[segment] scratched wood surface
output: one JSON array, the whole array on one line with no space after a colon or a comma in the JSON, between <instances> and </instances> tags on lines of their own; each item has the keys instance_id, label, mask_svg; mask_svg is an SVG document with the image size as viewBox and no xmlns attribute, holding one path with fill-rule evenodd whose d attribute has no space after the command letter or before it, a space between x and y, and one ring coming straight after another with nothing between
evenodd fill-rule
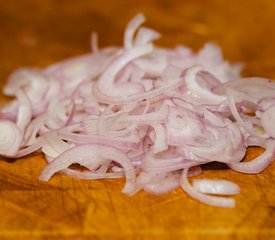
<instances>
[{"instance_id":1,"label":"scratched wood surface","mask_svg":"<svg viewBox=\"0 0 275 240\"><path fill-rule=\"evenodd\" d=\"M46 163L40 153L14 161L0 158L0 239L129 239L271 239L275 239L275 164L259 175L243 175L225 169L218 172L211 170L204 171L203 177L224 178L239 183L242 193L236 197L237 205L236 209L219 209L203 205L191 199L179 189L163 196L155 196L142 192L132 197L125 196L120 191L123 186L124 180L108 180L92 181L71 179L57 174L49 183L38 182L37 178ZM221 45L226 59L245 63L244 76L263 76L275 79L275 0L225 1L212 0L158 1L126 1L118 0L114 1L34 0L0 0L0 82L2 87L11 71L21 66L35 66L42 67L57 61L89 51L89 38L92 30L99 32L100 46L113 45L121 45L124 27L130 18L140 11L144 13L148 20L147 25L160 31L164 37L157 43L162 46L171 47L177 44L186 44L197 50L207 41L213 41ZM256 156L262 150L250 149L248 159ZM1 96L1 104L10 100Z\"/></svg>"}]
</instances>

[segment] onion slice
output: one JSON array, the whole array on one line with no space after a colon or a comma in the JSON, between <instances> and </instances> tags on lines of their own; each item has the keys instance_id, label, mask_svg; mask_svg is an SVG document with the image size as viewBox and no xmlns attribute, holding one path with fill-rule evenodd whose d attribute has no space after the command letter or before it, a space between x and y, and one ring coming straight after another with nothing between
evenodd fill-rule
<instances>
[{"instance_id":1,"label":"onion slice","mask_svg":"<svg viewBox=\"0 0 275 240\"><path fill-rule=\"evenodd\" d=\"M111 160L116 162L120 164L124 169L126 179L126 183L122 191L125 193L130 193L134 188L135 176L135 172L133 167L128 157L121 151L115 148L107 146L101 145L91 144L83 145L77 146L68 150L67 150L58 157L51 162L43 171L38 179L45 181L49 180L55 173L65 169L74 163L77 163L84 166L91 165L98 166L102 161L107 160Z\"/></svg>"},{"instance_id":2,"label":"onion slice","mask_svg":"<svg viewBox=\"0 0 275 240\"><path fill-rule=\"evenodd\" d=\"M14 123L8 120L0 120L0 127L1 131L0 138L0 155L8 157L11 157L15 155L18 151L22 142L22 134L18 126Z\"/></svg>"},{"instance_id":3,"label":"onion slice","mask_svg":"<svg viewBox=\"0 0 275 240\"><path fill-rule=\"evenodd\" d=\"M202 193L217 195L233 195L238 194L240 193L240 189L239 186L229 181L225 180L219 180L201 179L195 179L192 184L194 188L198 191Z\"/></svg>"},{"instance_id":4,"label":"onion slice","mask_svg":"<svg viewBox=\"0 0 275 240\"><path fill-rule=\"evenodd\" d=\"M185 192L187 192L190 196L199 201L207 204L207 205L219 207L231 208L235 207L235 200L231 198L230 198L211 196L201 193L198 191L189 183L188 178L188 169L184 169L182 173L181 180L180 179L181 186Z\"/></svg>"}]
</instances>

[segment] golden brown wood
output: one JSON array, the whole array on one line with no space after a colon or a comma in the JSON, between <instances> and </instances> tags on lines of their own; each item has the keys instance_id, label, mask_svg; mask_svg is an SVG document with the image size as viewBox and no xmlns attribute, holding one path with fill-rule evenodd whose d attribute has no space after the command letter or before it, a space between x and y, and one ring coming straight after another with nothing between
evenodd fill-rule
<instances>
[{"instance_id":1,"label":"golden brown wood","mask_svg":"<svg viewBox=\"0 0 275 240\"><path fill-rule=\"evenodd\" d=\"M110 180L94 181L76 180L57 175L48 183L39 182L37 178L46 163L40 155L35 155L14 161L0 159L0 239L89 239L122 238L133 239L248 239L275 239L275 164L259 175L245 175L226 170L215 172L211 170L204 172L203 177L225 178L241 185L242 193L236 197L237 205L236 209L220 209L203 205L191 199L179 189L163 196L154 196L142 192L133 197L124 196L120 191L123 185L123 180ZM177 44L186 44L197 50L206 41L215 41L223 48L225 57L232 61L239 61L245 63L244 75L256 75L275 78L275 0L226 1L212 0L139 1L135 0L98 1L50 0L37 1L33 0L0 0L0 82L2 87L11 71L22 65L42 67L62 59L89 51L89 37L92 30L98 31L101 47L112 44L121 45L124 28L129 19L137 12L144 12L148 20L147 25L155 28L163 34L163 38L158 41L159 45L171 47ZM253 148L249 153L249 157L256 156L259 150ZM7 98L1 97L1 103L8 102Z\"/></svg>"}]
</instances>

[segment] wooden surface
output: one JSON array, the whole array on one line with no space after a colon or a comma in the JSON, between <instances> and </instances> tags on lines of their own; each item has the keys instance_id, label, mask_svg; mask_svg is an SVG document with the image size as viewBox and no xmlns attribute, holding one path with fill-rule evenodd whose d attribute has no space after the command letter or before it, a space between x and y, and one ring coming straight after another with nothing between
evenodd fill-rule
<instances>
[{"instance_id":1,"label":"wooden surface","mask_svg":"<svg viewBox=\"0 0 275 240\"><path fill-rule=\"evenodd\" d=\"M36 179L45 165L42 155L34 155L14 161L0 159L0 239L118 239L239 239L275 239L275 164L259 175L242 175L226 169L216 172L209 170L204 172L203 177L222 178L234 181L241 186L241 194L236 197L237 205L236 209L222 209L206 206L191 199L179 189L169 194L159 196L155 196L142 192L131 198L120 193L124 180L104 180L98 181L76 180L57 175L48 183L41 183ZM44 66L62 59L89 51L89 37L92 30L98 31L101 47L112 44L121 45L124 27L130 18L140 11L146 15L148 20L147 25L157 29L163 34L163 38L158 41L158 45L171 47L177 44L186 44L197 50L204 43L211 40L217 43L223 48L225 57L232 61L239 61L245 63L244 75L275 78L275 0L225 1L212 0L156 1L102 1L46 0L42 1L28 0L0 0L0 81L2 87L9 73L19 66ZM255 156L261 150L253 149L249 152L249 157ZM5 103L9 99L1 97L1 102Z\"/></svg>"}]
</instances>

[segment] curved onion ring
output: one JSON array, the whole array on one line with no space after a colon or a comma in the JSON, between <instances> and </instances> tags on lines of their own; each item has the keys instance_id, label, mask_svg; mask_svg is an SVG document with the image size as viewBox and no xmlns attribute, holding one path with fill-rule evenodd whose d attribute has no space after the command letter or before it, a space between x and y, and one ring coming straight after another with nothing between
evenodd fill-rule
<instances>
[{"instance_id":1,"label":"curved onion ring","mask_svg":"<svg viewBox=\"0 0 275 240\"><path fill-rule=\"evenodd\" d=\"M20 130L17 125L12 122L8 120L0 120L0 127L1 131L0 138L0 155L10 157L15 156L18 151L22 142L22 135Z\"/></svg>"}]
</instances>

